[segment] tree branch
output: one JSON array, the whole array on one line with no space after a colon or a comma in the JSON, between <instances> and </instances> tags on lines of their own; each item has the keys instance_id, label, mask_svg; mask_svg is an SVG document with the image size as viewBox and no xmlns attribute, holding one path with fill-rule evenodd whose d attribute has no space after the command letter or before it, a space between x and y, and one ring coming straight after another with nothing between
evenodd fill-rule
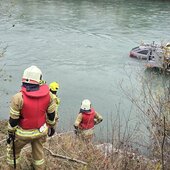
<instances>
[{"instance_id":1,"label":"tree branch","mask_svg":"<svg viewBox=\"0 0 170 170\"><path fill-rule=\"evenodd\" d=\"M66 159L70 161L77 162L75 163L80 163L84 165L87 165L87 163L83 161L75 159L76 158L72 158L70 157L57 154L54 153L46 147L43 148L50 152L51 155L55 157L61 158L62 159Z\"/></svg>"}]
</instances>

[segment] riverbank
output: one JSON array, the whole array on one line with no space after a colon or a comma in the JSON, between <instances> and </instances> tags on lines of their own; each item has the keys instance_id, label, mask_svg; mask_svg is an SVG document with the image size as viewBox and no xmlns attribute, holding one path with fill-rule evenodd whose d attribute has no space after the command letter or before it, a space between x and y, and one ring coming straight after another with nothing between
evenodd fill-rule
<instances>
[{"instance_id":1,"label":"riverbank","mask_svg":"<svg viewBox=\"0 0 170 170\"><path fill-rule=\"evenodd\" d=\"M117 149L105 144L100 144L96 141L92 144L87 144L77 138L72 131L70 132L60 133L51 138L49 138L44 146L46 161L46 166L48 170L62 169L86 170L104 169L115 170L129 169L130 170L143 169L147 170L159 168L159 164L155 163L155 162L145 158L141 154L140 156L134 153L124 150ZM5 167L6 142L5 137L6 139L7 125L7 121L0 121L0 142L0 157L0 169L4 169ZM21 162L21 169L26 170L31 170L31 148L29 144L23 149L22 153ZM109 146L109 148L105 146Z\"/></svg>"}]
</instances>

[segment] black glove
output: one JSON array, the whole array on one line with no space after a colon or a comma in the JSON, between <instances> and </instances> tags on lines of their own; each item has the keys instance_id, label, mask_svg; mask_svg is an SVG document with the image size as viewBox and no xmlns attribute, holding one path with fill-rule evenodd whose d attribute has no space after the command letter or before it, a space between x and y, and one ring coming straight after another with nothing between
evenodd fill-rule
<instances>
[{"instance_id":1,"label":"black glove","mask_svg":"<svg viewBox=\"0 0 170 170\"><path fill-rule=\"evenodd\" d=\"M78 127L78 126L74 125L74 127L77 131Z\"/></svg>"},{"instance_id":2,"label":"black glove","mask_svg":"<svg viewBox=\"0 0 170 170\"><path fill-rule=\"evenodd\" d=\"M94 125L96 125L102 122L104 120L102 119L98 119L100 120L94 119Z\"/></svg>"},{"instance_id":3,"label":"black glove","mask_svg":"<svg viewBox=\"0 0 170 170\"><path fill-rule=\"evenodd\" d=\"M8 130L8 132L7 144L10 144L12 140L15 140L15 133L14 132L10 132Z\"/></svg>"},{"instance_id":4,"label":"black glove","mask_svg":"<svg viewBox=\"0 0 170 170\"><path fill-rule=\"evenodd\" d=\"M50 137L54 135L55 131L56 130L52 127L49 127L48 130L48 136Z\"/></svg>"},{"instance_id":5,"label":"black glove","mask_svg":"<svg viewBox=\"0 0 170 170\"><path fill-rule=\"evenodd\" d=\"M74 124L74 129L75 127L74 132L77 136L78 132L78 126L75 126Z\"/></svg>"}]
</instances>

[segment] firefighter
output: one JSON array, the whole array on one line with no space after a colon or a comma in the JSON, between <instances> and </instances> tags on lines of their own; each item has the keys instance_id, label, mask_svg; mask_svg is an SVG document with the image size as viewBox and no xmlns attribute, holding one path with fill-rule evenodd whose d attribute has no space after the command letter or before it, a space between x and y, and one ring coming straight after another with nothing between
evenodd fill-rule
<instances>
[{"instance_id":1,"label":"firefighter","mask_svg":"<svg viewBox=\"0 0 170 170\"><path fill-rule=\"evenodd\" d=\"M52 84L51 82L49 86L51 93L52 93L56 103L56 111L55 109L56 115L56 121L58 121L59 117L58 109L60 104L60 99L57 94L59 88L59 84L56 82L52 82Z\"/></svg>"},{"instance_id":2,"label":"firefighter","mask_svg":"<svg viewBox=\"0 0 170 170\"><path fill-rule=\"evenodd\" d=\"M170 43L167 43L164 48L165 49L164 58L164 64L163 64L168 71L170 71Z\"/></svg>"},{"instance_id":3,"label":"firefighter","mask_svg":"<svg viewBox=\"0 0 170 170\"><path fill-rule=\"evenodd\" d=\"M43 149L43 144L46 142L47 134L50 136L54 135L55 131L54 127L56 122L55 121L55 114L56 104L52 94L49 90L49 88L42 79L42 73L40 69L36 66L32 66L25 69L22 79L22 84L20 92L19 92L12 97L10 107L10 115L8 123L8 128L7 151L7 162L9 169L18 168L20 167L19 164L21 157L20 153L22 149L26 144L30 143L32 148L32 164L35 170L41 170L45 169L45 161ZM15 141L13 142L10 141Z\"/></svg>"},{"instance_id":4,"label":"firefighter","mask_svg":"<svg viewBox=\"0 0 170 170\"><path fill-rule=\"evenodd\" d=\"M168 59L170 56L170 43L167 43L165 47L165 55Z\"/></svg>"},{"instance_id":5,"label":"firefighter","mask_svg":"<svg viewBox=\"0 0 170 170\"><path fill-rule=\"evenodd\" d=\"M100 123L103 119L101 115L97 112L94 109L91 105L91 104L90 100L86 99L82 101L79 113L74 124L75 131L76 135L83 139L85 141L90 142L92 139L94 135L94 126Z\"/></svg>"}]
</instances>

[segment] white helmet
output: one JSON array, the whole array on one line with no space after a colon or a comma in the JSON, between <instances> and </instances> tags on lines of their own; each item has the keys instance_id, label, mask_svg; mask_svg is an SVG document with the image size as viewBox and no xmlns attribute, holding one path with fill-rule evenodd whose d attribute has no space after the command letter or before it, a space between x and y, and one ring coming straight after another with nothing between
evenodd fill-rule
<instances>
[{"instance_id":1,"label":"white helmet","mask_svg":"<svg viewBox=\"0 0 170 170\"><path fill-rule=\"evenodd\" d=\"M86 110L87 111L91 109L91 104L90 100L86 99L82 101L80 109L81 107L82 110Z\"/></svg>"},{"instance_id":2,"label":"white helmet","mask_svg":"<svg viewBox=\"0 0 170 170\"><path fill-rule=\"evenodd\" d=\"M27 83L35 84L39 84L42 79L42 73L40 69L36 66L30 66L32 67L28 67L26 70L25 68L22 79L22 82Z\"/></svg>"},{"instance_id":3,"label":"white helmet","mask_svg":"<svg viewBox=\"0 0 170 170\"><path fill-rule=\"evenodd\" d=\"M170 43L168 42L166 45L166 47L170 47Z\"/></svg>"}]
</instances>

